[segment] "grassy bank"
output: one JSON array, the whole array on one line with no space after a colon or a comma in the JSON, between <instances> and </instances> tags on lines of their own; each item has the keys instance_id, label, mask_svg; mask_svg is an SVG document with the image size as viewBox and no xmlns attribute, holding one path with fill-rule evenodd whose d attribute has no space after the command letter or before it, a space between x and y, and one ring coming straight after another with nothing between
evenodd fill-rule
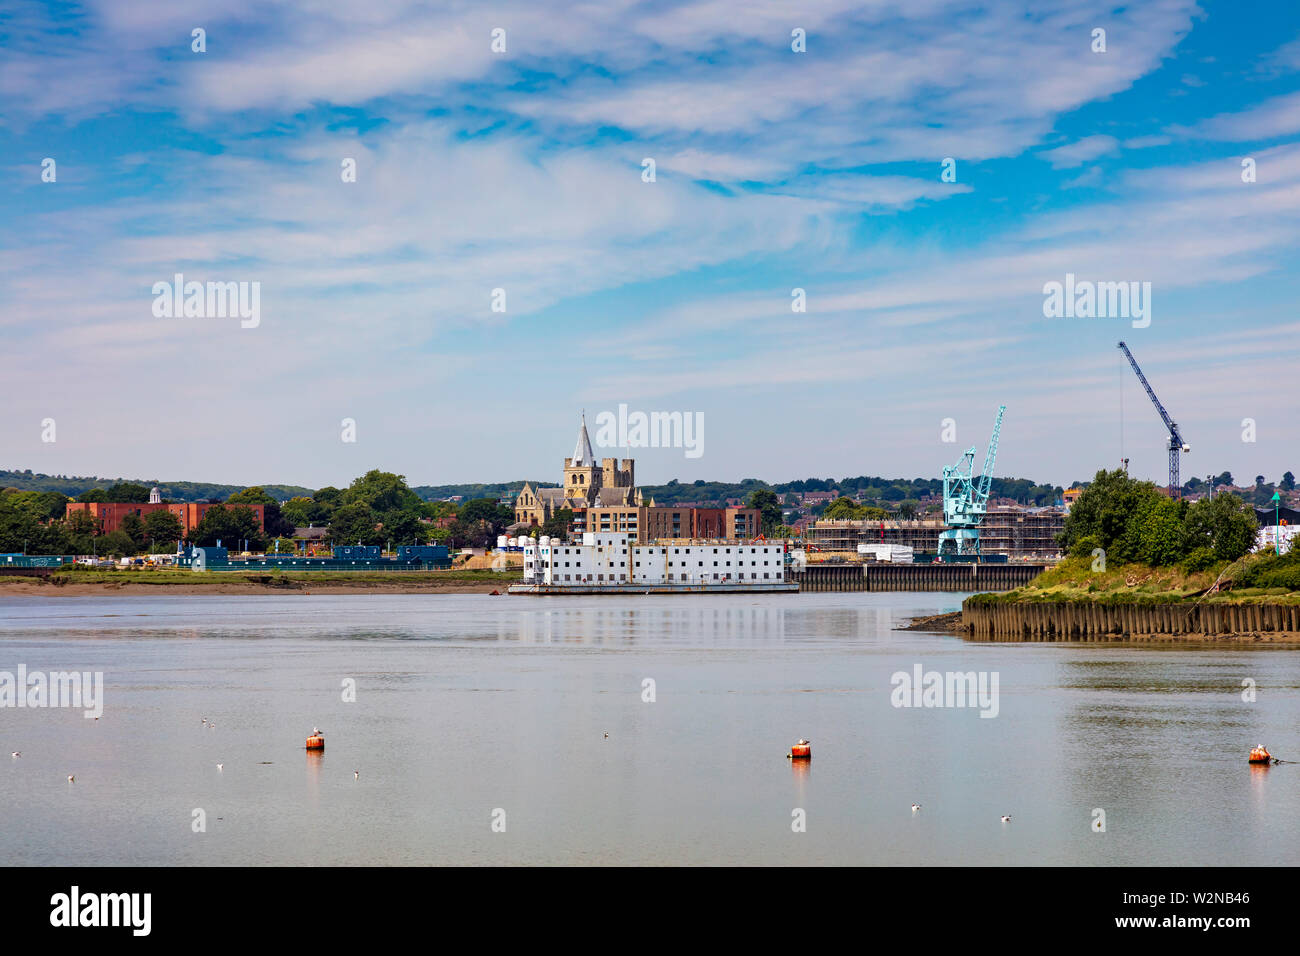
<instances>
[{"instance_id":1,"label":"grassy bank","mask_svg":"<svg viewBox=\"0 0 1300 956\"><path fill-rule=\"evenodd\" d=\"M1114 565L1094 572L1091 558L1071 558L1044 572L1027 585L1011 591L976 595L969 599L971 606L1026 602L1075 602L1109 604L1235 603L1300 604L1300 591L1284 586L1259 586L1253 582L1270 580L1270 570L1278 560L1268 555L1250 555L1235 562L1219 562L1204 570L1190 571L1180 566L1154 567L1138 564ZM1208 593L1218 581L1220 591Z\"/></svg>"}]
</instances>

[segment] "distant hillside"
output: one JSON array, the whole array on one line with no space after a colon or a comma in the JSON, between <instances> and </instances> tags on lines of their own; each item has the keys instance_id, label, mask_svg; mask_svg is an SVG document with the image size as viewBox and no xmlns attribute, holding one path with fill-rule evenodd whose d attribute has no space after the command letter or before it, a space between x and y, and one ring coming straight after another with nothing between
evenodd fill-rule
<instances>
[{"instance_id":1,"label":"distant hillside","mask_svg":"<svg viewBox=\"0 0 1300 956\"><path fill-rule=\"evenodd\" d=\"M729 498L747 499L754 490L767 489L779 494L830 491L849 497L859 495L865 499L890 504L942 493L942 481L937 479L914 479L859 476L840 480L811 478L771 484L758 479L745 479L740 482L711 482L700 480L684 484L674 480L665 485L642 487L643 492L659 505L671 505L686 501L697 501L707 505L718 504ZM991 483L991 493L994 498L1009 498L1029 505L1050 505L1062 497L1063 489L1058 486L1036 484L1030 479L994 478Z\"/></svg>"},{"instance_id":2,"label":"distant hillside","mask_svg":"<svg viewBox=\"0 0 1300 956\"><path fill-rule=\"evenodd\" d=\"M185 481L164 482L138 478L109 478L90 476L45 475L40 473L0 470L0 488L15 488L22 491L58 492L73 498L93 488L106 489L119 482L132 482L149 488L157 486L163 499L180 502L205 501L213 497L224 499L248 486ZM297 496L311 496L313 490L298 486L262 484L267 493L282 501Z\"/></svg>"},{"instance_id":3,"label":"distant hillside","mask_svg":"<svg viewBox=\"0 0 1300 956\"><path fill-rule=\"evenodd\" d=\"M522 480L504 483L484 483L429 486L416 486L411 489L425 501L435 501L460 496L467 500L479 498L488 498L497 499L507 494L516 495L526 482ZM559 487L558 483L541 481L531 481L532 487Z\"/></svg>"}]
</instances>

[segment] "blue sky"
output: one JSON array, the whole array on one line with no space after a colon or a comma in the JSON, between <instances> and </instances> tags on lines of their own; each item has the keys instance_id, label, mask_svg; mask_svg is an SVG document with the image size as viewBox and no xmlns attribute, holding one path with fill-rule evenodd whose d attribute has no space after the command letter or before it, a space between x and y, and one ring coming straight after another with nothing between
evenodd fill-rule
<instances>
[{"instance_id":1,"label":"blue sky","mask_svg":"<svg viewBox=\"0 0 1300 956\"><path fill-rule=\"evenodd\" d=\"M837 0L815 3L320 3L168 0L164 3L9 4L0 10L0 320L6 395L0 466L49 472L224 481L341 484L372 466L405 473L414 484L557 476L582 408L703 413L704 454L637 448L638 480L938 475L969 444L985 445L998 404L1007 404L997 472L1068 484L1128 456L1135 475L1164 481L1164 429L1114 344L1126 340L1192 446L1183 477L1230 470L1240 478L1300 471L1294 424L1300 389L1300 9L1291 4L1154 1L1122 7L1080 0L1050 4ZM1151 282L1151 325L1134 329L1127 318L1044 318L1043 286L1069 273L1091 281ZM180 272L189 280L260 282L261 323L243 329L237 319L154 317L152 286ZM791 289L806 290L807 312L791 312ZM944 418L956 420L956 445L940 441ZM342 419L356 420L356 443L340 441ZM356 159L357 182L342 182L342 159ZM191 50L193 29L206 30L206 53ZM56 182L41 181L44 158L56 160ZM793 29L806 31L806 53L791 50ZM1255 160L1256 182L1242 182L1242 159ZM490 310L495 288L506 290L506 312ZM947 157L956 160L956 182L940 180ZM490 49L495 28L505 29L505 53ZM656 161L655 182L642 181L643 159ZM55 419L57 440L42 441L44 419ZM1093 52L1095 28L1106 30L1106 52Z\"/></svg>"}]
</instances>

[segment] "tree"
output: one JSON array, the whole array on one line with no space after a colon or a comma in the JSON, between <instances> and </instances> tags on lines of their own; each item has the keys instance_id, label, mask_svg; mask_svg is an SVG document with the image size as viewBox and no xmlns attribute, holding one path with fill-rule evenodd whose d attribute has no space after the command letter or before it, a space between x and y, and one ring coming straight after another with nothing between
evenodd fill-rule
<instances>
[{"instance_id":1,"label":"tree","mask_svg":"<svg viewBox=\"0 0 1300 956\"><path fill-rule=\"evenodd\" d=\"M102 556L106 555L117 558L134 555L137 551L136 545L126 533L120 530L115 530L99 537L97 544L97 553Z\"/></svg>"},{"instance_id":2,"label":"tree","mask_svg":"<svg viewBox=\"0 0 1300 956\"><path fill-rule=\"evenodd\" d=\"M38 554L59 554L66 553L68 545L61 522L44 522L34 510L17 499L17 495L7 494L0 497L0 552Z\"/></svg>"},{"instance_id":3,"label":"tree","mask_svg":"<svg viewBox=\"0 0 1300 956\"><path fill-rule=\"evenodd\" d=\"M170 545L182 539L184 535L182 523L177 516L166 510L155 510L144 516L144 534L146 538L153 541L155 546L165 543Z\"/></svg>"},{"instance_id":4,"label":"tree","mask_svg":"<svg viewBox=\"0 0 1300 956\"><path fill-rule=\"evenodd\" d=\"M190 538L194 546L204 547L213 546L220 540L222 545L233 550L241 547L246 539L251 550L260 550L264 545L265 539L255 514L250 508L240 505L231 507L221 504L211 506L199 522L191 529Z\"/></svg>"},{"instance_id":5,"label":"tree","mask_svg":"<svg viewBox=\"0 0 1300 956\"><path fill-rule=\"evenodd\" d=\"M276 499L269 494L260 486L251 486L231 495L227 499L226 504L237 504L264 505L277 504Z\"/></svg>"},{"instance_id":6,"label":"tree","mask_svg":"<svg viewBox=\"0 0 1300 956\"><path fill-rule=\"evenodd\" d=\"M1151 482L1140 482L1131 478L1121 468L1112 471L1100 470L1072 506L1066 517L1060 542L1067 552L1084 536L1097 539L1112 561L1119 563L1139 560L1142 552L1141 520L1163 497Z\"/></svg>"},{"instance_id":7,"label":"tree","mask_svg":"<svg viewBox=\"0 0 1300 956\"><path fill-rule=\"evenodd\" d=\"M334 508L342 504L342 498L343 492L338 488L331 486L326 486L314 492L311 499L320 504L324 505L332 511Z\"/></svg>"},{"instance_id":8,"label":"tree","mask_svg":"<svg viewBox=\"0 0 1300 956\"><path fill-rule=\"evenodd\" d=\"M555 511L541 526L540 534L556 538L567 539L569 536L574 514L572 509L564 508Z\"/></svg>"},{"instance_id":9,"label":"tree","mask_svg":"<svg viewBox=\"0 0 1300 956\"><path fill-rule=\"evenodd\" d=\"M1265 479L1263 475L1257 475L1255 479L1255 486L1261 486L1265 483Z\"/></svg>"},{"instance_id":10,"label":"tree","mask_svg":"<svg viewBox=\"0 0 1300 956\"><path fill-rule=\"evenodd\" d=\"M850 520L859 518L859 506L848 497L839 497L825 508L822 514L822 518L837 520Z\"/></svg>"},{"instance_id":11,"label":"tree","mask_svg":"<svg viewBox=\"0 0 1300 956\"><path fill-rule=\"evenodd\" d=\"M919 504L917 500L908 499L899 502L897 508L900 518L907 520L914 518Z\"/></svg>"},{"instance_id":12,"label":"tree","mask_svg":"<svg viewBox=\"0 0 1300 956\"><path fill-rule=\"evenodd\" d=\"M1200 547L1208 547L1219 560L1234 561L1248 553L1254 545L1258 531L1258 523L1253 509L1237 496L1225 493L1199 500L1188 509L1186 521L1189 553Z\"/></svg>"},{"instance_id":13,"label":"tree","mask_svg":"<svg viewBox=\"0 0 1300 956\"><path fill-rule=\"evenodd\" d=\"M1213 483L1215 487L1224 486L1233 486L1234 482L1233 477L1230 471L1224 471L1213 479Z\"/></svg>"},{"instance_id":14,"label":"tree","mask_svg":"<svg viewBox=\"0 0 1300 956\"><path fill-rule=\"evenodd\" d=\"M394 546L424 543L427 537L426 525L421 522L419 510L413 509L388 512L381 517L382 535L385 542L391 541Z\"/></svg>"},{"instance_id":15,"label":"tree","mask_svg":"<svg viewBox=\"0 0 1300 956\"><path fill-rule=\"evenodd\" d=\"M103 501L115 503L148 503L150 491L142 485L128 482L119 482L110 487L104 494Z\"/></svg>"},{"instance_id":16,"label":"tree","mask_svg":"<svg viewBox=\"0 0 1300 956\"><path fill-rule=\"evenodd\" d=\"M777 495L769 489L759 488L750 493L747 506L759 510L762 530L765 535L772 535L777 527L782 521L782 509Z\"/></svg>"},{"instance_id":17,"label":"tree","mask_svg":"<svg viewBox=\"0 0 1300 956\"><path fill-rule=\"evenodd\" d=\"M284 520L295 528L327 524L333 511L333 505L316 501L311 498L298 496L292 499L279 508Z\"/></svg>"},{"instance_id":18,"label":"tree","mask_svg":"<svg viewBox=\"0 0 1300 956\"><path fill-rule=\"evenodd\" d=\"M359 502L341 507L334 512L329 525L330 535L336 545L373 545L382 543L382 536L376 531L377 517L368 505Z\"/></svg>"},{"instance_id":19,"label":"tree","mask_svg":"<svg viewBox=\"0 0 1300 956\"><path fill-rule=\"evenodd\" d=\"M134 543L138 550L143 543L144 535L144 523L140 516L133 513L129 513L123 517L120 526L120 530L129 536Z\"/></svg>"},{"instance_id":20,"label":"tree","mask_svg":"<svg viewBox=\"0 0 1300 956\"><path fill-rule=\"evenodd\" d=\"M106 501L106 493L104 489L96 488L91 488L77 496L76 501L83 503L94 502L102 502Z\"/></svg>"},{"instance_id":21,"label":"tree","mask_svg":"<svg viewBox=\"0 0 1300 956\"><path fill-rule=\"evenodd\" d=\"M1279 486L1281 490L1287 491L1291 491L1295 489L1295 477L1292 472L1288 470L1282 476Z\"/></svg>"},{"instance_id":22,"label":"tree","mask_svg":"<svg viewBox=\"0 0 1300 956\"><path fill-rule=\"evenodd\" d=\"M295 524L284 517L280 505L274 502L263 505L263 524L266 535L290 537L295 533L296 528Z\"/></svg>"},{"instance_id":23,"label":"tree","mask_svg":"<svg viewBox=\"0 0 1300 956\"><path fill-rule=\"evenodd\" d=\"M268 541L265 547L266 553L273 553L288 554L292 555L297 553L297 544L290 538L279 537Z\"/></svg>"},{"instance_id":24,"label":"tree","mask_svg":"<svg viewBox=\"0 0 1300 956\"><path fill-rule=\"evenodd\" d=\"M372 469L361 477L355 480L342 495L342 502L346 505L362 503L381 514L393 511L419 507L421 499L408 487L404 476Z\"/></svg>"}]
</instances>

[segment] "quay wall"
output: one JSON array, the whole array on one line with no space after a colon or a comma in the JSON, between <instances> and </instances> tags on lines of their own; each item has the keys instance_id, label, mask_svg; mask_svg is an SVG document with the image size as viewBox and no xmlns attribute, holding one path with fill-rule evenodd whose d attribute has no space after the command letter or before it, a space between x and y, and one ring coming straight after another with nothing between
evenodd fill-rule
<instances>
[{"instance_id":1,"label":"quay wall","mask_svg":"<svg viewBox=\"0 0 1300 956\"><path fill-rule=\"evenodd\" d=\"M1246 640L1252 641L1300 642L1300 604L1226 604L1222 603L1108 604L1089 602L990 602L969 598L963 603L962 626L969 640L984 641L1044 642Z\"/></svg>"}]
</instances>

